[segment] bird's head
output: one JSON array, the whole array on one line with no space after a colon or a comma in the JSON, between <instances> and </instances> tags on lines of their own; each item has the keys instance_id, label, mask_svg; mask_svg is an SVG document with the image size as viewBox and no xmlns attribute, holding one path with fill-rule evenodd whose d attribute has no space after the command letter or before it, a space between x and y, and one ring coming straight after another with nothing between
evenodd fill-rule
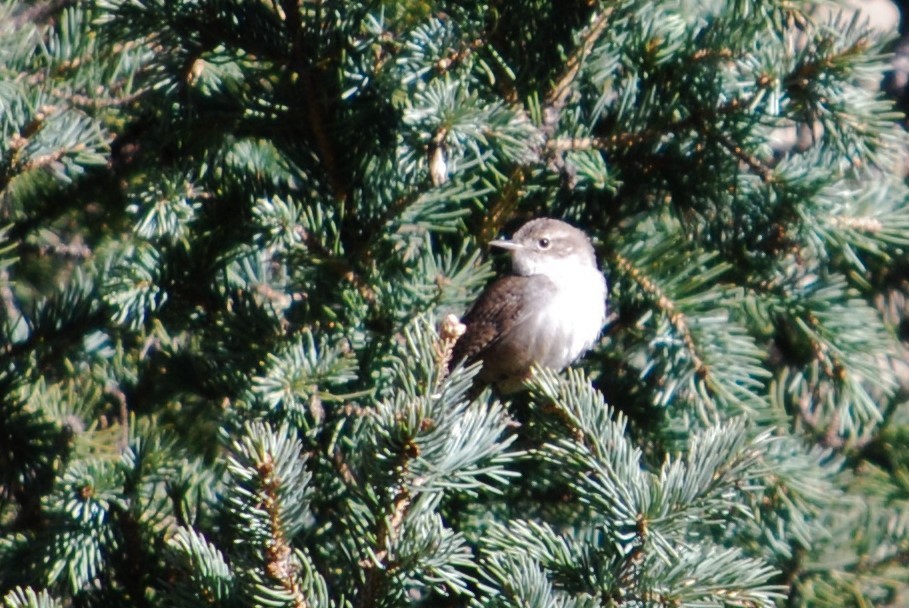
<instances>
[{"instance_id":1,"label":"bird's head","mask_svg":"<svg viewBox=\"0 0 909 608\"><path fill-rule=\"evenodd\" d=\"M540 274L557 277L562 273L573 268L586 266L597 268L593 246L584 232L562 221L548 218L539 218L524 224L514 235L512 239L491 241L489 245L508 250L511 254L514 274L525 276Z\"/></svg>"}]
</instances>

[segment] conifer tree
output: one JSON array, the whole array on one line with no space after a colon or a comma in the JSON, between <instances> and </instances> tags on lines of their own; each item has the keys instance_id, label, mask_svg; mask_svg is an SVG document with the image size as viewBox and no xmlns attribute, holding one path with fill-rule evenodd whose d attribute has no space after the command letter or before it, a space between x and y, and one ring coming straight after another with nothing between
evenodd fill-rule
<instances>
[{"instance_id":1,"label":"conifer tree","mask_svg":"<svg viewBox=\"0 0 909 608\"><path fill-rule=\"evenodd\" d=\"M322 606L902 606L909 602L909 388L906 336L909 206L901 119L878 92L889 42L862 21L819 1L543 0L436 2L409 0L2 0L0 14L0 591L5 606ZM565 219L592 235L609 288L609 319L598 345L571 371L538 370L521 394L468 397L476 367L447 369L458 316L506 262L488 255L485 243L540 215Z\"/></svg>"}]
</instances>

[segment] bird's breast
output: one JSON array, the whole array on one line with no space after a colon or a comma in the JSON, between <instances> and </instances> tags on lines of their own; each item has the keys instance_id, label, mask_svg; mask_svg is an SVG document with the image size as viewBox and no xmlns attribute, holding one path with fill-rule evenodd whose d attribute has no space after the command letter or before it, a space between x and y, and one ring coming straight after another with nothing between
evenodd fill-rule
<instances>
[{"instance_id":1,"label":"bird's breast","mask_svg":"<svg viewBox=\"0 0 909 608\"><path fill-rule=\"evenodd\" d=\"M594 267L569 268L557 276L547 276L557 286L535 314L531 315L526 321L534 327L528 327L525 335L533 337L526 346L531 359L541 366L562 369L574 361L595 343L605 321L606 284L602 274Z\"/></svg>"}]
</instances>

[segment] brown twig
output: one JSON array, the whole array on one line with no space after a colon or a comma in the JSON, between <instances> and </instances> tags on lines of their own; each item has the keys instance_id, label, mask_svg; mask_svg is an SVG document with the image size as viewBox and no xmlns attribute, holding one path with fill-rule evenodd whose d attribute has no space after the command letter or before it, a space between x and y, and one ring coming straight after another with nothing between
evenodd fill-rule
<instances>
[{"instance_id":1,"label":"brown twig","mask_svg":"<svg viewBox=\"0 0 909 608\"><path fill-rule=\"evenodd\" d=\"M670 323L682 339L689 354L696 374L702 379L709 383L710 377L710 371L708 367L698 354L698 348L693 336L687 325L686 316L678 310L674 303L663 291L659 286L631 263L631 261L617 253L613 253L613 259L616 267L628 276L636 283L650 296L651 300L667 317Z\"/></svg>"},{"instance_id":2,"label":"brown twig","mask_svg":"<svg viewBox=\"0 0 909 608\"><path fill-rule=\"evenodd\" d=\"M112 385L105 388L105 393L113 397L118 405L118 415L120 426L120 436L118 440L118 451L122 452L128 447L129 439L129 413L127 399L125 394L118 386Z\"/></svg>"},{"instance_id":3,"label":"brown twig","mask_svg":"<svg viewBox=\"0 0 909 608\"><path fill-rule=\"evenodd\" d=\"M771 168L755 156L744 150L738 143L734 142L728 134L710 129L712 135L714 135L722 146L759 176L763 182L768 183L773 182L773 172Z\"/></svg>"},{"instance_id":4,"label":"brown twig","mask_svg":"<svg viewBox=\"0 0 909 608\"><path fill-rule=\"evenodd\" d=\"M270 524L270 538L265 547L266 567L267 574L279 583L283 589L292 596L294 608L308 608L309 604L297 577L298 566L293 558L293 551L284 534L284 524L281 515L279 491L282 481L275 473L275 465L270 454L266 455L257 465L262 491L261 507L268 513Z\"/></svg>"},{"instance_id":5,"label":"brown twig","mask_svg":"<svg viewBox=\"0 0 909 608\"><path fill-rule=\"evenodd\" d=\"M546 98L546 105L558 113L561 109L570 93L571 87L580 69L599 38L605 30L613 10L612 8L607 8L592 18L591 23L581 37L581 41L567 61L565 71L550 91Z\"/></svg>"},{"instance_id":6,"label":"brown twig","mask_svg":"<svg viewBox=\"0 0 909 608\"><path fill-rule=\"evenodd\" d=\"M519 203L527 173L527 167L516 167L505 184L498 199L493 203L484 217L479 230L479 238L484 244L497 236L506 220L510 218Z\"/></svg>"},{"instance_id":7,"label":"brown twig","mask_svg":"<svg viewBox=\"0 0 909 608\"><path fill-rule=\"evenodd\" d=\"M747 152L727 134L716 129L707 121L702 113L692 113L677 121L661 127L649 129L636 133L620 133L607 136L575 138L558 138L547 141L546 147L548 151L558 154L570 151L587 150L624 150L644 144L650 141L657 141L671 133L678 133L692 128L707 136L714 137L723 147L740 161L746 165L766 183L773 181L773 171L768 165L755 156ZM735 98L716 108L712 116L725 116L750 105L750 100ZM762 86L759 80L758 87Z\"/></svg>"},{"instance_id":8,"label":"brown twig","mask_svg":"<svg viewBox=\"0 0 909 608\"><path fill-rule=\"evenodd\" d=\"M129 94L122 97L115 97L97 98L79 94L67 94L61 91L57 94L62 98L67 99L73 106L82 109L90 109L94 110L115 107L120 107L129 105L139 100L153 90L152 87L145 87L137 90Z\"/></svg>"}]
</instances>

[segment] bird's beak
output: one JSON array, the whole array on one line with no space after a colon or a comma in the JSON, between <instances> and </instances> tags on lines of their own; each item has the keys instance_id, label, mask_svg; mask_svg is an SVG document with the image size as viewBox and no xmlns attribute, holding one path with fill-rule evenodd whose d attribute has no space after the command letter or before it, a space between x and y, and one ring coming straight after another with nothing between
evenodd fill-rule
<instances>
[{"instance_id":1,"label":"bird's beak","mask_svg":"<svg viewBox=\"0 0 909 608\"><path fill-rule=\"evenodd\" d=\"M519 243L509 240L501 239L503 240L498 240L490 241L489 244L491 246L509 250L518 250L523 249L523 245Z\"/></svg>"}]
</instances>

